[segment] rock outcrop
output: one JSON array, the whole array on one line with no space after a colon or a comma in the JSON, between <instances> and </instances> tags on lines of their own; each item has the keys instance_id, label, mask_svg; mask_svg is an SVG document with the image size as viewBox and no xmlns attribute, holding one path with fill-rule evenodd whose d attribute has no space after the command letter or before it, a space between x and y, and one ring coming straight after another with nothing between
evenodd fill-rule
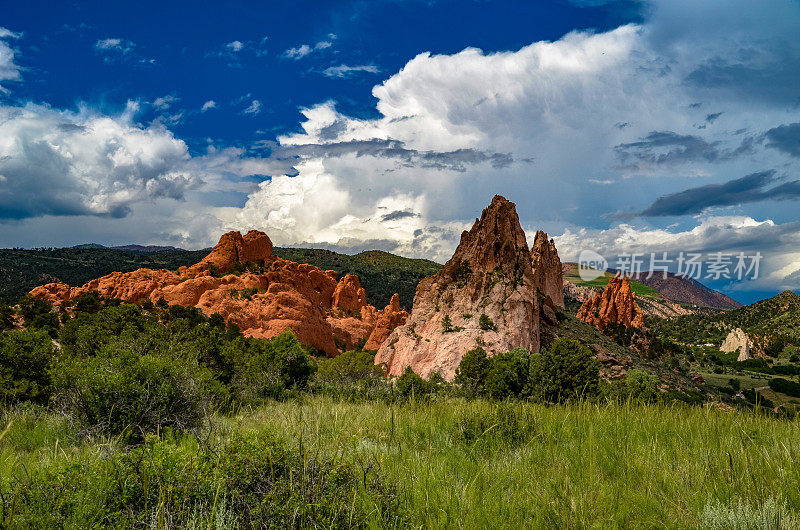
<instances>
[{"instance_id":1,"label":"rock outcrop","mask_svg":"<svg viewBox=\"0 0 800 530\"><path fill-rule=\"evenodd\" d=\"M195 267L201 268L212 265L217 268L220 273L228 272L236 263L261 262L272 259L272 242L266 234L252 229L244 237L237 231L228 232L221 237L218 243L206 257Z\"/></svg>"},{"instance_id":2,"label":"rock outcrop","mask_svg":"<svg viewBox=\"0 0 800 530\"><path fill-rule=\"evenodd\" d=\"M641 328L644 324L642 311L636 301L636 295L631 291L629 278L616 276L610 279L605 289L585 301L577 313L578 318L602 331L610 325L618 325L629 327Z\"/></svg>"},{"instance_id":3,"label":"rock outcrop","mask_svg":"<svg viewBox=\"0 0 800 530\"><path fill-rule=\"evenodd\" d=\"M221 314L228 323L237 325L246 336L271 338L290 328L300 341L328 355L336 355L340 350L352 348L361 341L374 338L372 345L403 320L398 301L380 312L366 302L366 295L356 275L347 275L337 282L337 274L311 265L292 262L272 256L272 242L264 232L250 231L244 237L238 232L225 233L208 256L192 267L181 267L178 271L141 269L127 273L116 272L91 281L78 288L62 283L51 283L31 290L31 295L59 306L95 290L103 297L116 298L135 303L147 300L155 303L162 299L170 304L198 307L205 315ZM244 264L238 274L229 273L238 264Z\"/></svg>"},{"instance_id":4,"label":"rock outcrop","mask_svg":"<svg viewBox=\"0 0 800 530\"><path fill-rule=\"evenodd\" d=\"M389 303L384 310L378 313L375 326L368 340L365 344L364 349L369 350L378 350L395 328L405 323L409 315L406 311L400 308L399 295L394 293Z\"/></svg>"},{"instance_id":5,"label":"rock outcrop","mask_svg":"<svg viewBox=\"0 0 800 530\"><path fill-rule=\"evenodd\" d=\"M742 361L753 358L751 353L752 343L747 334L741 328L736 328L730 332L720 347L720 352L731 353L738 352L739 354L737 361Z\"/></svg>"},{"instance_id":6,"label":"rock outcrop","mask_svg":"<svg viewBox=\"0 0 800 530\"><path fill-rule=\"evenodd\" d=\"M421 281L417 289L412 312L405 324L394 329L379 350L375 361L391 375L400 375L409 365L419 376L428 377L437 371L446 379L451 380L462 357L468 350L481 346L491 355L521 347L537 352L539 348L539 314L532 260L514 204L496 195L469 232L462 232L461 240L453 256L438 273Z\"/></svg>"},{"instance_id":7,"label":"rock outcrop","mask_svg":"<svg viewBox=\"0 0 800 530\"><path fill-rule=\"evenodd\" d=\"M565 308L562 267L554 241L550 240L545 232L540 230L536 233L531 253L534 281L537 291L538 300L542 317L548 323L555 326L558 322L556 310Z\"/></svg>"},{"instance_id":8,"label":"rock outcrop","mask_svg":"<svg viewBox=\"0 0 800 530\"><path fill-rule=\"evenodd\" d=\"M565 309L562 265L554 241L544 232L540 230L536 233L531 253L535 282L539 291L555 305L560 308Z\"/></svg>"}]
</instances>

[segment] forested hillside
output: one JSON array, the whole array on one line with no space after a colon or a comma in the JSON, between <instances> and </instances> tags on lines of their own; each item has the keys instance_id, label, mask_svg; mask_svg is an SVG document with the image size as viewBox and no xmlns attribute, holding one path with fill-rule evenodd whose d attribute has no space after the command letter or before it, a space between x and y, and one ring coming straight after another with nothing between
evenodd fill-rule
<instances>
[{"instance_id":1,"label":"forested hillside","mask_svg":"<svg viewBox=\"0 0 800 530\"><path fill-rule=\"evenodd\" d=\"M86 245L79 248L21 249L0 249L0 302L12 303L36 286L51 282L60 281L76 286L115 271L126 272L140 268L167 269L172 270L199 262L211 249L193 251L173 250L147 253ZM396 292L400 295L401 305L410 309L418 281L436 272L441 265L427 260L405 258L381 251L370 251L351 256L327 250L294 248L275 248L274 253L279 257L293 261L315 265L326 270L335 270L341 275L350 273L358 275L367 293L368 303L380 308L388 304L392 294Z\"/></svg>"}]
</instances>

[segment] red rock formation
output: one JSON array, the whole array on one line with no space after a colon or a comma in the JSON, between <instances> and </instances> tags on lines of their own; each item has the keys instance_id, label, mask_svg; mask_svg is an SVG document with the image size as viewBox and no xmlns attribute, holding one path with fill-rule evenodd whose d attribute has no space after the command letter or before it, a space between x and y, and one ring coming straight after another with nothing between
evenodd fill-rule
<instances>
[{"instance_id":1,"label":"red rock formation","mask_svg":"<svg viewBox=\"0 0 800 530\"><path fill-rule=\"evenodd\" d=\"M301 342L329 355L335 355L343 348L352 348L359 342L372 336L380 320L382 329L375 336L375 340L389 327L400 323L400 318L389 314L389 309L379 312L366 303L366 295L356 275L347 275L338 282L335 271L324 271L315 266L283 260L272 255L272 243L264 232L250 231L243 238L239 232L230 232L224 235L208 256L194 266L181 268L177 271L142 269L127 273L116 272L94 280L80 287L71 287L63 283L51 283L31 290L31 295L58 305L71 301L88 292L97 291L104 297L118 298L131 302L164 300L170 304L198 307L205 315L220 314L230 323L236 324L245 335L270 339L290 327ZM218 276L243 262L253 262L259 267L258 271Z\"/></svg>"},{"instance_id":2,"label":"red rock formation","mask_svg":"<svg viewBox=\"0 0 800 530\"><path fill-rule=\"evenodd\" d=\"M198 265L215 265L220 272L227 272L237 263L267 261L272 258L272 243L268 236L263 232L251 230L244 237L237 231L232 231L223 235L210 254L205 257Z\"/></svg>"},{"instance_id":3,"label":"red rock formation","mask_svg":"<svg viewBox=\"0 0 800 530\"><path fill-rule=\"evenodd\" d=\"M593 297L586 300L578 311L577 317L603 331L610 324L622 325L626 327L632 327L639 328L643 327L643 314L636 300L636 296L631 290L629 279L625 277L612 277L603 291L598 293Z\"/></svg>"},{"instance_id":4,"label":"red rock formation","mask_svg":"<svg viewBox=\"0 0 800 530\"><path fill-rule=\"evenodd\" d=\"M367 350L378 350L394 329L405 323L409 315L406 311L401 309L400 307L398 294L394 294L391 299L390 304L382 311L378 313L375 327L364 347Z\"/></svg>"},{"instance_id":5,"label":"red rock formation","mask_svg":"<svg viewBox=\"0 0 800 530\"><path fill-rule=\"evenodd\" d=\"M562 265L554 242L548 236L545 232L539 230L536 234L531 253L535 282L539 290L545 297L550 299L554 305L560 308L565 309Z\"/></svg>"},{"instance_id":6,"label":"red rock formation","mask_svg":"<svg viewBox=\"0 0 800 530\"><path fill-rule=\"evenodd\" d=\"M333 294L333 307L334 311L338 311L347 316L360 315L361 309L366 305L366 294L357 276L352 274L346 274L339 282Z\"/></svg>"},{"instance_id":7,"label":"red rock formation","mask_svg":"<svg viewBox=\"0 0 800 530\"><path fill-rule=\"evenodd\" d=\"M514 204L496 195L469 232L464 232L453 257L433 276L422 280L418 286L411 315L405 324L395 329L379 349L375 363L383 366L390 375L400 375L408 366L425 378L437 371L448 380L452 379L462 356L480 344L491 356L521 346L535 352L539 350L539 314L531 258ZM486 315L493 326L480 326L481 315Z\"/></svg>"}]
</instances>

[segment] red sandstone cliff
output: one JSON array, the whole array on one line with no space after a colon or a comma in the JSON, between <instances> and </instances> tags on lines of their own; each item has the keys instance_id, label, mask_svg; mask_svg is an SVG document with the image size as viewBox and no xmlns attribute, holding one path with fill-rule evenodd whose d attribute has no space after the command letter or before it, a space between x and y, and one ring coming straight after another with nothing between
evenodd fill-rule
<instances>
[{"instance_id":1,"label":"red sandstone cliff","mask_svg":"<svg viewBox=\"0 0 800 530\"><path fill-rule=\"evenodd\" d=\"M127 273L116 272L91 281L78 288L62 283L53 283L34 288L30 294L59 306L89 292L97 291L104 297L119 298L129 302L164 300L170 304L198 307L205 315L220 314L230 323L236 324L246 336L271 338L290 328L299 340L329 355L336 355L341 347L352 348L360 341L368 339L373 347L386 330L404 322L403 312L392 304L380 312L366 302L365 292L355 275L347 275L338 281L335 271L324 271L315 266L288 261L273 256L271 240L264 232L250 231L244 236L235 231L224 234L211 253L198 264L175 271L142 269ZM225 274L239 263L247 264L249 270L238 274Z\"/></svg>"}]
</instances>

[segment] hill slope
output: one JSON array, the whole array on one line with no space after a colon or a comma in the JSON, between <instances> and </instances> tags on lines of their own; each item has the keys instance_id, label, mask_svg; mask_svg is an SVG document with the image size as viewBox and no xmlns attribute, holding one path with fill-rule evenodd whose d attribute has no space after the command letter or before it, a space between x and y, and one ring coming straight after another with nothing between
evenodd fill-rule
<instances>
[{"instance_id":1,"label":"hill slope","mask_svg":"<svg viewBox=\"0 0 800 530\"><path fill-rule=\"evenodd\" d=\"M654 289L667 299L681 303L687 303L703 307L708 307L720 309L736 309L742 307L742 304L718 291L709 288L693 279L680 276L670 273L665 278L662 273L655 273L648 279L646 273L639 273L631 277L638 282Z\"/></svg>"},{"instance_id":2,"label":"hill slope","mask_svg":"<svg viewBox=\"0 0 800 530\"><path fill-rule=\"evenodd\" d=\"M0 249L0 302L13 303L34 287L50 282L61 281L73 286L77 286L115 271L127 272L142 268L165 269L174 270L181 266L188 266L198 262L209 253L209 249L193 251L179 250L166 250L146 253L141 251L104 248L94 245L83 245L75 248L43 249ZM410 259L379 251L370 251L351 256L326 250L294 248L274 248L274 254L281 258L337 271L340 276L350 273L358 275L367 293L368 303L381 309L388 304L392 294L396 292L400 295L401 305L410 309L418 281L436 272L441 266L429 260ZM132 249L147 248L129 244Z\"/></svg>"},{"instance_id":3,"label":"hill slope","mask_svg":"<svg viewBox=\"0 0 800 530\"><path fill-rule=\"evenodd\" d=\"M741 308L714 315L690 315L652 324L658 329L659 334L684 342L721 342L731 329L741 328L752 337L779 335L784 336L793 343L800 343L800 296L791 291L784 291L776 296Z\"/></svg>"}]
</instances>

